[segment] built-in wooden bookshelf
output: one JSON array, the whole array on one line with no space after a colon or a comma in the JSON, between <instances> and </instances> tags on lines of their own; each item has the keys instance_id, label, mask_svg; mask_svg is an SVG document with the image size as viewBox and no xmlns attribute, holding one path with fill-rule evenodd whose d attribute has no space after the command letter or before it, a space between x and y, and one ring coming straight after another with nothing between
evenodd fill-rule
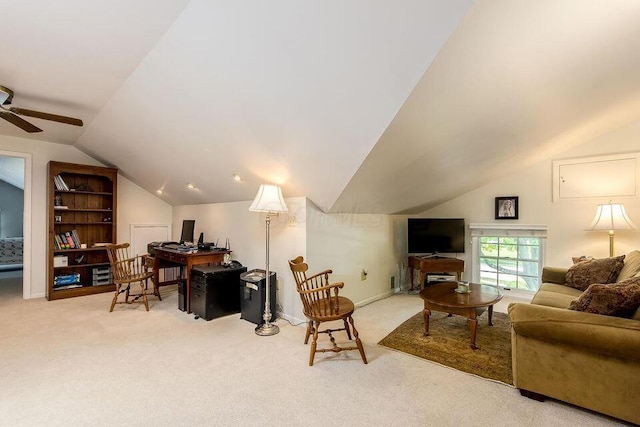
<instances>
[{"instance_id":1,"label":"built-in wooden bookshelf","mask_svg":"<svg viewBox=\"0 0 640 427\"><path fill-rule=\"evenodd\" d=\"M50 161L48 167L48 275L47 296L49 300L113 291L115 287L110 279L109 261L104 245L116 242L117 180L117 169Z\"/></svg>"}]
</instances>

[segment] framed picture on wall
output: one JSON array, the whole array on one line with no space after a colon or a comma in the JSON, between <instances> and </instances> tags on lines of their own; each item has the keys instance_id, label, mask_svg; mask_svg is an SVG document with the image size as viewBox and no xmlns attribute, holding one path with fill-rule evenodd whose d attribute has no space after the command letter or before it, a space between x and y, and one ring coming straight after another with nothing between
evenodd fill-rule
<instances>
[{"instance_id":1,"label":"framed picture on wall","mask_svg":"<svg viewBox=\"0 0 640 427\"><path fill-rule=\"evenodd\" d=\"M505 196L503 197L495 197L495 220L508 219L518 219L518 196Z\"/></svg>"}]
</instances>

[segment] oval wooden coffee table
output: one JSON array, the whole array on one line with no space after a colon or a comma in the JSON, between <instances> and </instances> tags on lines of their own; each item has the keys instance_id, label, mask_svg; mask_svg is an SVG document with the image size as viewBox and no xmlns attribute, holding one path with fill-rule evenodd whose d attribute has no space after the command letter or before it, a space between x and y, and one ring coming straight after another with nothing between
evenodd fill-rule
<instances>
[{"instance_id":1,"label":"oval wooden coffee table","mask_svg":"<svg viewBox=\"0 0 640 427\"><path fill-rule=\"evenodd\" d=\"M488 307L488 322L489 326L493 326L492 321L493 305L500 301L503 296L496 287L471 283L469 285L470 292L463 294L455 292L458 283L448 282L429 286L425 288L420 292L420 296L424 301L424 307L423 314L425 329L425 336L429 336L429 318L432 310L448 313L450 315L455 314L467 317L470 331L471 349L477 349L476 343L477 316L481 315Z\"/></svg>"}]
</instances>

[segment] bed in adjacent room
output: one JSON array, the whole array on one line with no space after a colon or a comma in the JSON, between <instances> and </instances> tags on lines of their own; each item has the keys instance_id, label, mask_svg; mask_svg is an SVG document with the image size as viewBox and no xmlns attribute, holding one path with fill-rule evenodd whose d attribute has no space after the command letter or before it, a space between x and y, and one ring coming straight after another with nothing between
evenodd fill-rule
<instances>
[{"instance_id":1,"label":"bed in adjacent room","mask_svg":"<svg viewBox=\"0 0 640 427\"><path fill-rule=\"evenodd\" d=\"M23 266L23 237L9 237L5 238L0 238L0 272L5 271L11 271L22 270Z\"/></svg>"}]
</instances>

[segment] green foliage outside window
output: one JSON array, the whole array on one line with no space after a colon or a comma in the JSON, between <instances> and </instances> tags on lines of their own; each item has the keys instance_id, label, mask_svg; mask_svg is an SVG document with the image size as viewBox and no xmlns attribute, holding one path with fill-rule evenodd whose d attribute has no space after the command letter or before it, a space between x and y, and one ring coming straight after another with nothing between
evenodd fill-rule
<instances>
[{"instance_id":1,"label":"green foliage outside window","mask_svg":"<svg viewBox=\"0 0 640 427\"><path fill-rule=\"evenodd\" d=\"M531 291L536 291L540 283L540 239L529 237L480 237L480 283L514 289L519 289Z\"/></svg>"}]
</instances>

